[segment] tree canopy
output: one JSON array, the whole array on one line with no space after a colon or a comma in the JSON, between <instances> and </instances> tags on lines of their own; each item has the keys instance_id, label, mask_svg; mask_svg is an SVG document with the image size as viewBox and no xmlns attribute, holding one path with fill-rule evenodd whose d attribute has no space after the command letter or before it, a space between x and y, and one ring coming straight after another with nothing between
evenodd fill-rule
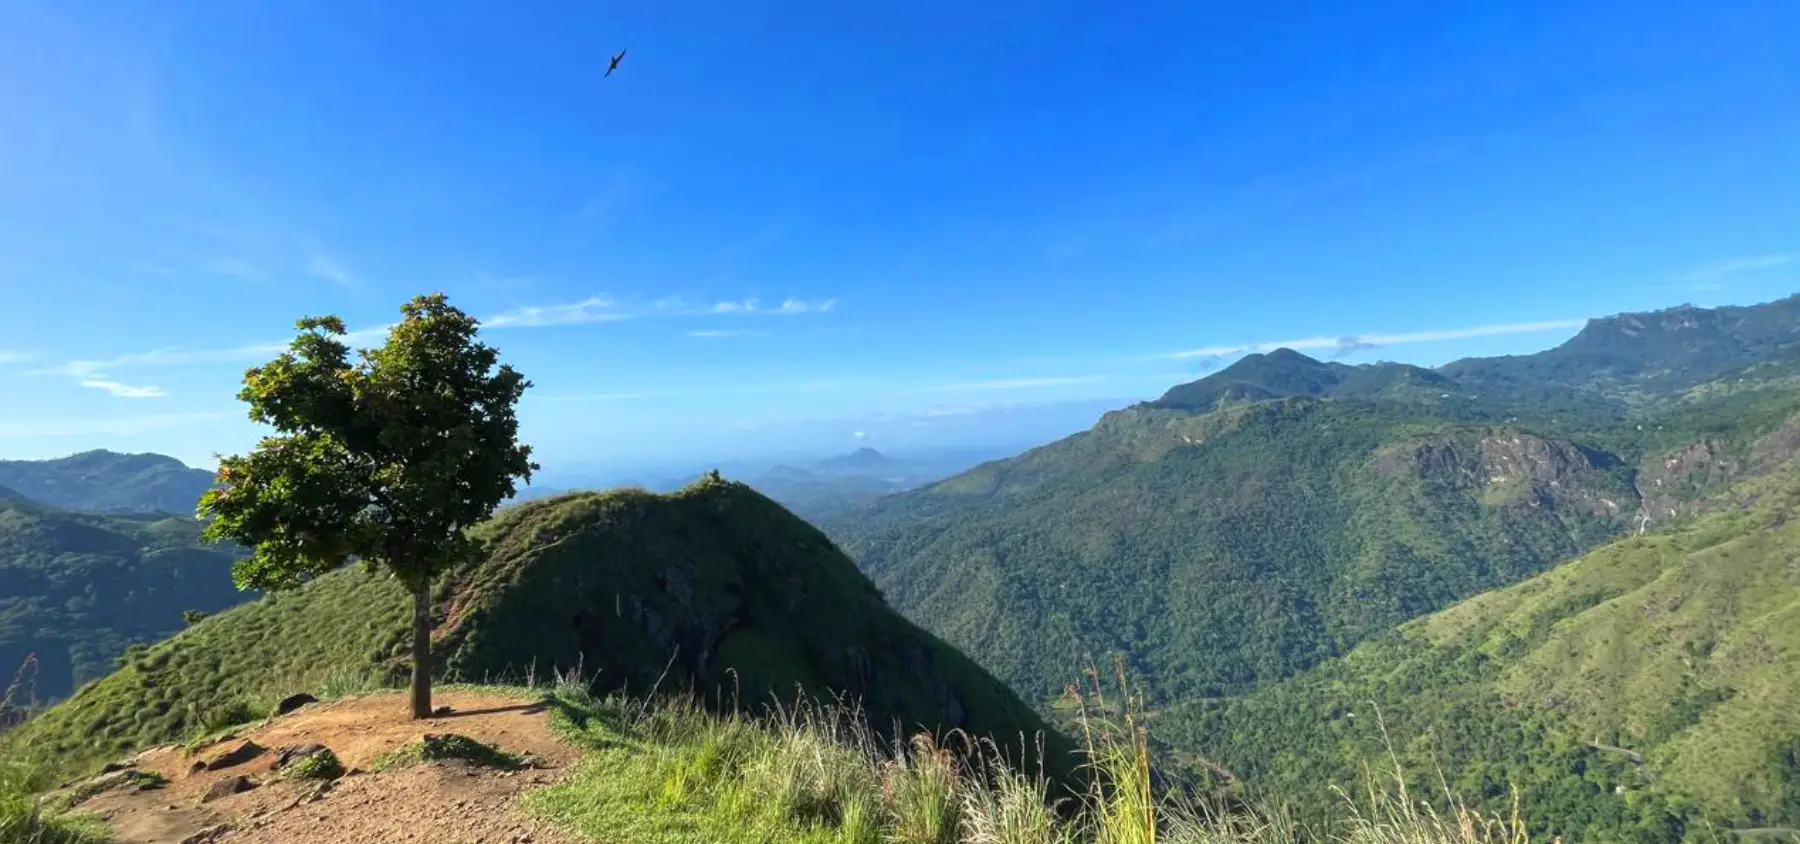
<instances>
[{"instance_id":1,"label":"tree canopy","mask_svg":"<svg viewBox=\"0 0 1800 844\"><path fill-rule=\"evenodd\" d=\"M403 319L390 329L384 346L351 354L343 321L333 315L298 320L298 335L281 357L247 372L239 398L250 406L250 418L276 430L248 454L221 458L216 488L203 495L199 507L209 539L233 539L255 549L232 570L240 588L275 589L289 588L353 560L390 570L415 596L413 715L429 716L429 587L433 576L469 558L478 548L465 529L485 519L534 470L529 447L518 442L515 406L530 383L499 359L495 349L477 341L478 321L449 304L443 293L417 297L402 307Z\"/></svg>"}]
</instances>

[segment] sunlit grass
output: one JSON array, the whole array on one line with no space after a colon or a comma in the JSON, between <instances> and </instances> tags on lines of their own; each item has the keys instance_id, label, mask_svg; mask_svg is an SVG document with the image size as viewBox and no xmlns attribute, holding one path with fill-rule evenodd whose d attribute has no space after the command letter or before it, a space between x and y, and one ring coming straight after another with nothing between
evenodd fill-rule
<instances>
[{"instance_id":1,"label":"sunlit grass","mask_svg":"<svg viewBox=\"0 0 1800 844\"><path fill-rule=\"evenodd\" d=\"M1280 807L1224 806L1211 799L1161 787L1155 775L1141 707L1122 681L1110 696L1092 671L1087 689L1070 688L1069 704L1081 724L1086 768L1076 785L1018 772L986 743L958 733L883 742L870 731L853 708L837 704L806 705L761 716L712 712L683 698L650 702L559 694L556 721L567 737L589 753L568 779L522 798L526 809L595 841L641 844L684 842L801 842L805 844L1290 844L1530 844L1517 815L1493 817L1470 810L1447 791L1435 805L1415 799L1399 777L1368 771L1361 792L1343 795L1337 821L1327 830L1308 829Z\"/></svg>"}]
</instances>

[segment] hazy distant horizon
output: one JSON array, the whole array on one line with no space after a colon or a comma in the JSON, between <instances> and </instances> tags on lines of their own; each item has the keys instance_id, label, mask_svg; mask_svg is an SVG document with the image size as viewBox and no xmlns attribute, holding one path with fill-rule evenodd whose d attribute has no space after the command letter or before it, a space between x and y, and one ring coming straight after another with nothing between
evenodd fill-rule
<instances>
[{"instance_id":1,"label":"hazy distant horizon","mask_svg":"<svg viewBox=\"0 0 1800 844\"><path fill-rule=\"evenodd\" d=\"M1105 413L1158 397L1170 387L1201 378L1249 354L1291 347L1318 359L1353 364L1396 362L1433 368L1461 358L1542 352L1569 339L1587 319L1614 315L1617 311L1544 323L1368 335L1357 346L1346 343L1353 338L1326 335L1234 347L1196 347L1164 362L1162 375L1138 379L1134 390L1093 397L916 405L899 404L896 409L811 418L793 417L754 422L729 419L730 392L714 398L723 410L665 422L653 438L614 444L577 425L540 426L533 416L547 404L566 404L530 391L521 405L521 432L543 469L534 486L556 488L597 484L651 483L712 468L741 470L821 460L867 446L895 456L961 450L1005 457L1090 428ZM214 453L236 453L254 445L255 429L244 421L214 442L196 442L195 433L214 429L178 414L144 428L96 426L64 432L0 430L0 459L48 459L94 449L166 454L194 467L212 468ZM1003 389L1029 393L1082 391L1121 386L1109 378L1058 383L997 385ZM610 397L583 404L598 425L632 401ZM1790 291L1720 304L1749 305L1790 295ZM242 419L241 409L201 413L210 421L228 417ZM1656 308L1691 304L1686 299Z\"/></svg>"}]
</instances>

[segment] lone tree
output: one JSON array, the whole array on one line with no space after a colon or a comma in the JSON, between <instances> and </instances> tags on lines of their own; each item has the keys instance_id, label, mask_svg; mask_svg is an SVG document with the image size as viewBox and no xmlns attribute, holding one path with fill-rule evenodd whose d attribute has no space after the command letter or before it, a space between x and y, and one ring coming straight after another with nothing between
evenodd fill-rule
<instances>
[{"instance_id":1,"label":"lone tree","mask_svg":"<svg viewBox=\"0 0 1800 844\"><path fill-rule=\"evenodd\" d=\"M386 568L408 588L414 598L411 699L412 718L431 717L430 590L435 575L471 558L479 549L464 529L488 517L537 466L530 461L530 447L518 443L515 405L530 384L510 366L497 365L497 351L475 340L479 323L435 293L411 300L381 348L360 351L353 362L342 319L332 316L301 319L289 350L268 364L247 371L239 398L250 406L250 418L275 428L249 455L222 458L216 486L198 501L207 539L232 539L255 550L232 569L238 588L272 590L293 587L354 560Z\"/></svg>"}]
</instances>

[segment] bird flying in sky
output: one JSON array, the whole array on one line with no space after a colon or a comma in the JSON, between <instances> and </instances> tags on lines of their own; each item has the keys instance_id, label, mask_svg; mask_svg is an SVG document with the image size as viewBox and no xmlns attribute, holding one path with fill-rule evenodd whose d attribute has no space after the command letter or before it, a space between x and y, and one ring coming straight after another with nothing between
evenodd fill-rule
<instances>
[{"instance_id":1,"label":"bird flying in sky","mask_svg":"<svg viewBox=\"0 0 1800 844\"><path fill-rule=\"evenodd\" d=\"M626 50L622 49L620 52L611 57L610 63L608 68L602 78L608 77L619 67L620 63L626 54Z\"/></svg>"}]
</instances>

